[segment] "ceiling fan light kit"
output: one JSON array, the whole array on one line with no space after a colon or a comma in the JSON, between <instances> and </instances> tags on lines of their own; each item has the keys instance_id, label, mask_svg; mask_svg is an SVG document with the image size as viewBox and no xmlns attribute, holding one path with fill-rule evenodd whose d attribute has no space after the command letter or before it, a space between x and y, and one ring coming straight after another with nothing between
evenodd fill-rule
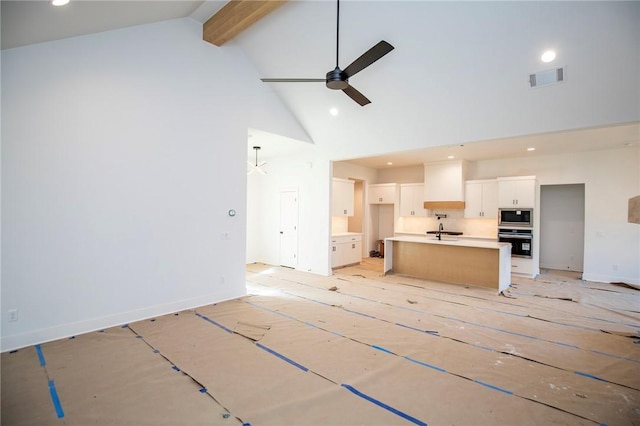
<instances>
[{"instance_id":1,"label":"ceiling fan light kit","mask_svg":"<svg viewBox=\"0 0 640 426\"><path fill-rule=\"evenodd\" d=\"M325 79L297 78L264 78L260 81L273 83L294 82L324 82L329 89L336 90L341 90L348 96L360 105L364 106L372 102L350 84L349 83L349 78L366 68L381 58L394 49L392 45L383 40L378 43L354 61L342 71L339 66L339 17L340 1L337 0L336 50L336 66L334 70L327 72Z\"/></svg>"}]
</instances>

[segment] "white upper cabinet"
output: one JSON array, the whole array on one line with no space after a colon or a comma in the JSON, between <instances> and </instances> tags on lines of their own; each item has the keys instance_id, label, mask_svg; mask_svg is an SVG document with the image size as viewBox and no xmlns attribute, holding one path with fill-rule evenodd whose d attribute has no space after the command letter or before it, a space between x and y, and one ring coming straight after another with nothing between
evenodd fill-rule
<instances>
[{"instance_id":1,"label":"white upper cabinet","mask_svg":"<svg viewBox=\"0 0 640 426\"><path fill-rule=\"evenodd\" d=\"M534 176L524 176L522 177L518 177L498 178L498 203L500 208L516 207L523 208L535 208L536 181Z\"/></svg>"},{"instance_id":2,"label":"white upper cabinet","mask_svg":"<svg viewBox=\"0 0 640 426\"><path fill-rule=\"evenodd\" d=\"M476 181L467 181L465 189L465 203L464 218L497 218L498 204L498 185L497 180L480 180Z\"/></svg>"},{"instance_id":3,"label":"white upper cabinet","mask_svg":"<svg viewBox=\"0 0 640 426\"><path fill-rule=\"evenodd\" d=\"M400 184L400 194L399 215L405 217L409 216L420 217L427 217L427 210L424 209L424 185L420 183L416 183L414 184Z\"/></svg>"},{"instance_id":4,"label":"white upper cabinet","mask_svg":"<svg viewBox=\"0 0 640 426\"><path fill-rule=\"evenodd\" d=\"M333 178L332 185L332 216L354 216L354 181L346 179Z\"/></svg>"},{"instance_id":5,"label":"white upper cabinet","mask_svg":"<svg viewBox=\"0 0 640 426\"><path fill-rule=\"evenodd\" d=\"M397 184L393 183L389 183L385 184L378 184L368 185L368 200L369 204L395 204L396 200L397 188Z\"/></svg>"}]
</instances>

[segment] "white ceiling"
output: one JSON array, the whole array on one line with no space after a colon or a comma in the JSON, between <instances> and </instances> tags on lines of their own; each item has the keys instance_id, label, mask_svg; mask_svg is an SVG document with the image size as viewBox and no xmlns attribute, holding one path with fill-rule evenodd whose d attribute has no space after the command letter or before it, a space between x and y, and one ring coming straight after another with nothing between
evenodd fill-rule
<instances>
[{"instance_id":1,"label":"white ceiling","mask_svg":"<svg viewBox=\"0 0 640 426\"><path fill-rule=\"evenodd\" d=\"M507 11L481 7L483 2L431 2L428 6L433 13L422 16L408 16L399 5L412 2L396 2L343 0L341 7L340 67L344 67L382 38L397 48L350 80L351 84L371 99L372 104L362 108L338 91L330 91L321 83L271 84L272 88L315 141L334 141L336 156L342 159L353 159L347 144L355 142L370 150L370 157L357 160L359 164L377 168L396 167L446 159L449 155L468 160L544 155L562 152L615 148L625 149L629 143L637 146L640 139L639 112L633 118L620 122L604 116L589 120L589 125L578 122L567 131L554 122L554 117L524 117L521 123L501 123L507 135L497 136L481 127L488 120L499 122L500 111L486 111L486 106L473 104L473 96L478 87L489 86L506 77L485 72L488 67L510 71L517 70L517 84L526 89L528 73L543 69L537 58L543 47L559 46L559 64L568 66L569 81L580 72L574 65L584 59L580 56L612 48L589 41L587 46L582 45L559 16L551 16L548 28L518 26L518 19L525 19L530 2L518 2ZM74 1L62 8L55 8L46 1L6 1L2 0L2 49L188 16L203 23L224 5L226 1ZM242 47L262 77L302 77L321 78L335 66L335 1L294 0L277 9L231 42ZM260 158L289 153L296 147L294 141L252 129L247 151L250 161L256 155L251 146L261 145ZM475 114L479 117L477 122L451 120L450 132L441 136L432 132L435 123ZM531 135L526 123L546 118L552 131ZM477 27L478 21L495 19L503 21L503 32ZM402 139L404 152L394 154L395 139ZM456 21L441 13L444 7L456 11ZM478 43L469 38L468 27L477 31ZM337 118L328 114L329 106L341 110ZM459 91L446 91L453 77ZM496 91L496 104L507 96ZM483 56L497 50L497 56L488 60ZM494 46L487 42L486 36L496 37ZM447 99L450 103L434 103L434 99ZM534 152L526 152L527 147L536 147ZM483 132L488 136L477 140Z\"/></svg>"}]
</instances>

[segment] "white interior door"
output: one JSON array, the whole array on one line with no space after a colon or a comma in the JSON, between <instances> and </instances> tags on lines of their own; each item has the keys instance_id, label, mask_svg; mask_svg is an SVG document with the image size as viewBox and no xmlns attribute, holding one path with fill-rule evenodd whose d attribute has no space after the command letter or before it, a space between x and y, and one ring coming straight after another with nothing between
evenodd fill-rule
<instances>
[{"instance_id":1,"label":"white interior door","mask_svg":"<svg viewBox=\"0 0 640 426\"><path fill-rule=\"evenodd\" d=\"M297 230L298 226L298 195L297 191L280 191L280 265L293 268L297 268L298 236Z\"/></svg>"}]
</instances>

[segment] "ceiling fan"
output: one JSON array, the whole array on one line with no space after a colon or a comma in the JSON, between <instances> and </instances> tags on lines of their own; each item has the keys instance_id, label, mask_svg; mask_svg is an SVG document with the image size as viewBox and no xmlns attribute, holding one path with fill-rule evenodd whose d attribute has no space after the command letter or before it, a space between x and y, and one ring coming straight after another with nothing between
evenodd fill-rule
<instances>
[{"instance_id":1,"label":"ceiling fan","mask_svg":"<svg viewBox=\"0 0 640 426\"><path fill-rule=\"evenodd\" d=\"M301 82L324 82L328 88L335 90L341 90L362 107L372 102L349 84L349 78L361 71L381 58L394 49L392 45L383 40L378 43L359 57L343 70L341 70L338 64L339 60L339 20L340 0L337 0L336 61L336 68L328 72L325 79L301 78L262 78L261 81L274 83Z\"/></svg>"},{"instance_id":2,"label":"ceiling fan","mask_svg":"<svg viewBox=\"0 0 640 426\"><path fill-rule=\"evenodd\" d=\"M259 164L258 163L258 151L262 148L259 146L254 146L253 148L255 151L256 156L255 165L249 161L247 162L250 167L250 168L247 172L247 174L251 174L255 171L257 171L261 174L265 175L267 172L261 168L265 165L268 164L264 161Z\"/></svg>"}]
</instances>

